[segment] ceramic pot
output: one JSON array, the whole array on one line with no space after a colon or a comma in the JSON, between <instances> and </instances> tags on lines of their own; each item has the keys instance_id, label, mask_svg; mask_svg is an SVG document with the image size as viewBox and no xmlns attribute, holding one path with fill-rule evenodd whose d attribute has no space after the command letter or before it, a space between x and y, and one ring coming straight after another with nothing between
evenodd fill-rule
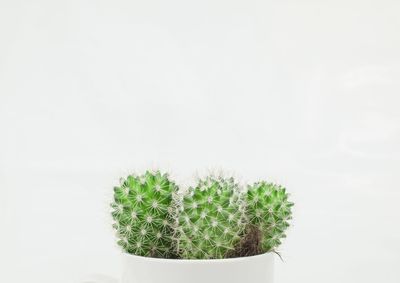
<instances>
[{"instance_id":1,"label":"ceramic pot","mask_svg":"<svg viewBox=\"0 0 400 283\"><path fill-rule=\"evenodd\" d=\"M123 254L123 271L121 283L250 283L273 283L273 277L274 253L266 253L264 254L255 256L229 259L199 260L165 259L143 257L127 254Z\"/></svg>"}]
</instances>

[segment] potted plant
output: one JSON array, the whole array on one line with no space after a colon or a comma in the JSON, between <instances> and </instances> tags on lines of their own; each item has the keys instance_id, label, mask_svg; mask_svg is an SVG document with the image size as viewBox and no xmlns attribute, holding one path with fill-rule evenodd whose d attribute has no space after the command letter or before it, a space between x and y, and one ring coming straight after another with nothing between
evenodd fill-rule
<instances>
[{"instance_id":1,"label":"potted plant","mask_svg":"<svg viewBox=\"0 0 400 283\"><path fill-rule=\"evenodd\" d=\"M121 283L200 283L209 282L232 283L272 283L273 277L274 251L280 244L291 217L292 203L288 201L288 195L282 186L262 181L248 186L245 190L232 178L210 176L198 181L197 185L182 192L169 176L158 171L148 171L141 175L130 175L121 181L120 185L114 188L114 200L112 204L112 215L119 245L124 249L123 257L124 265Z\"/></svg>"}]
</instances>

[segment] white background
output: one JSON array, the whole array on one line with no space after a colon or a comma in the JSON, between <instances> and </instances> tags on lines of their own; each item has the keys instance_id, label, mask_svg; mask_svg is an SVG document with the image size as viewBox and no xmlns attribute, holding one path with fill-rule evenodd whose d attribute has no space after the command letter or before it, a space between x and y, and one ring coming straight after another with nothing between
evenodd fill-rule
<instances>
[{"instance_id":1,"label":"white background","mask_svg":"<svg viewBox=\"0 0 400 283\"><path fill-rule=\"evenodd\" d=\"M244 183L263 178L286 185L296 203L293 225L281 250L285 263L277 262L275 282L327 282L400 282L400 205L400 16L400 2L396 0L368 1L347 0L317 1L306 0L262 1L187 0L153 1L0 1L0 283L55 283L79 282L94 272L116 277L119 272L119 251L116 247L108 213L112 190L120 176L150 167L168 170L180 184L190 184L196 174L222 168L236 175Z\"/></svg>"}]
</instances>

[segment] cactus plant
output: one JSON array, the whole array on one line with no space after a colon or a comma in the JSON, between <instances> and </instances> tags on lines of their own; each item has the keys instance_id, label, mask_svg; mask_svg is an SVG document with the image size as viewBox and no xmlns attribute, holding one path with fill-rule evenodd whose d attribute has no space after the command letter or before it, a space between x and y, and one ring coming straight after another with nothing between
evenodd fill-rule
<instances>
[{"instance_id":1,"label":"cactus plant","mask_svg":"<svg viewBox=\"0 0 400 283\"><path fill-rule=\"evenodd\" d=\"M288 201L288 195L285 188L279 185L269 183L262 181L249 186L246 195L246 200L247 206L246 213L249 223L248 225L253 225L258 228L261 233L261 252L268 252L273 250L281 244L281 239L286 237L285 231L289 225L288 220L291 220L291 208L294 204Z\"/></svg>"},{"instance_id":2,"label":"cactus plant","mask_svg":"<svg viewBox=\"0 0 400 283\"><path fill-rule=\"evenodd\" d=\"M114 188L114 201L111 205L112 209L112 216L115 222L113 226L117 230L118 244L128 253L144 256L157 257L172 257L173 234L174 214L174 197L177 191L177 186L169 178L167 174L163 174L158 171L154 172L147 171L144 175L130 175L125 179L121 179L121 185Z\"/></svg>"},{"instance_id":3,"label":"cactus plant","mask_svg":"<svg viewBox=\"0 0 400 283\"><path fill-rule=\"evenodd\" d=\"M178 221L179 229L179 250L183 258L194 259L214 259L225 258L229 252L233 250L240 240L241 235L245 228L244 215L244 208L238 184L231 178L215 177L211 176L199 181L196 187L191 187L183 197Z\"/></svg>"}]
</instances>

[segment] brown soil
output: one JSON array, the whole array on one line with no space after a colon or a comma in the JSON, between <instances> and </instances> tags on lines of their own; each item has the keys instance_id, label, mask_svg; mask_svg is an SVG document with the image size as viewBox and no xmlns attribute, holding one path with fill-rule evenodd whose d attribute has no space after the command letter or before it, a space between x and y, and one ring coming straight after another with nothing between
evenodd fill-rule
<instances>
[{"instance_id":1,"label":"brown soil","mask_svg":"<svg viewBox=\"0 0 400 283\"><path fill-rule=\"evenodd\" d=\"M236 248L236 249L229 253L227 257L231 258L238 257L244 257L257 255L262 253L261 243L261 239L262 239L260 230L256 227L252 225L248 227L248 228L245 235Z\"/></svg>"}]
</instances>

